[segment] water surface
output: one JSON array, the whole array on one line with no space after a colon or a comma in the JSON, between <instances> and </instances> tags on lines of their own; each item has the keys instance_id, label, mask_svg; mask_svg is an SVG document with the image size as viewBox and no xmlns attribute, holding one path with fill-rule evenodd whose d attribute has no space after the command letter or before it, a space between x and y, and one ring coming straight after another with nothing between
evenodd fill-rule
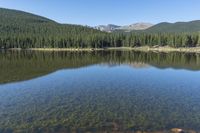
<instances>
[{"instance_id":1,"label":"water surface","mask_svg":"<svg viewBox=\"0 0 200 133\"><path fill-rule=\"evenodd\" d=\"M200 54L172 53L147 53L143 52L121 51L78 52L44 52L22 51L1 51L0 56L0 132L64 132L77 131L81 132L88 131L147 131L158 131L169 130L176 127L185 129L200 130L200 71Z\"/></svg>"}]
</instances>

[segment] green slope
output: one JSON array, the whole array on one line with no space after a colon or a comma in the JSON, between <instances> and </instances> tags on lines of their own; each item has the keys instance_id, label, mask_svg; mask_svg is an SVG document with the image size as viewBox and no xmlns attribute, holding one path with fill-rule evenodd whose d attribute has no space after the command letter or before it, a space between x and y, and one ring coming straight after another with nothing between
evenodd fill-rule
<instances>
[{"instance_id":1,"label":"green slope","mask_svg":"<svg viewBox=\"0 0 200 133\"><path fill-rule=\"evenodd\" d=\"M21 33L27 33L34 34L32 33L43 34L65 34L78 31L78 32L81 31L89 32L93 31L98 32L90 28L77 25L64 24L60 24L54 21L47 18L36 15L29 13L21 11L9 9L0 8L0 32L3 34L7 33L12 34L13 32L18 34Z\"/></svg>"},{"instance_id":2,"label":"green slope","mask_svg":"<svg viewBox=\"0 0 200 133\"><path fill-rule=\"evenodd\" d=\"M157 24L158 25L153 26L146 30L145 30L141 32L145 32L158 33L158 32L163 33L163 32L166 33L166 32L170 33L174 32L172 33L188 32L199 32L200 30L200 20L196 20L196 21L185 22L169 23L165 22Z\"/></svg>"},{"instance_id":3,"label":"green slope","mask_svg":"<svg viewBox=\"0 0 200 133\"><path fill-rule=\"evenodd\" d=\"M21 11L0 8L0 29L1 33L0 34L10 33L18 33L29 32L33 32L32 28L34 28L36 32L40 27L46 25L55 24L57 23L49 19L39 16L28 13Z\"/></svg>"},{"instance_id":4,"label":"green slope","mask_svg":"<svg viewBox=\"0 0 200 133\"><path fill-rule=\"evenodd\" d=\"M107 34L89 27L77 25L67 24L61 24L47 18L36 15L33 14L15 10L0 8L0 48L21 48L44 47L79 47L88 44L88 40L92 42L93 43L88 45L94 45L95 39L93 39L95 36L97 39L98 40L102 40L101 37L103 35Z\"/></svg>"},{"instance_id":5,"label":"green slope","mask_svg":"<svg viewBox=\"0 0 200 133\"><path fill-rule=\"evenodd\" d=\"M29 23L27 22L36 23L49 23L47 22L51 23L49 22L55 23L54 21L47 18L36 15L29 13L21 11L8 9L0 8L0 20L1 20L0 22L1 24L10 23L14 21L15 22L22 22L26 23L24 22Z\"/></svg>"}]
</instances>

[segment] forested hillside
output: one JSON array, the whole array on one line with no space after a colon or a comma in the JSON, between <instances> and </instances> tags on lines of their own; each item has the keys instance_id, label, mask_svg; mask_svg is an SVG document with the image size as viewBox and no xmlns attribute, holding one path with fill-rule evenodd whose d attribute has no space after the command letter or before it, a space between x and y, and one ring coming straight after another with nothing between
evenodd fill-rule
<instances>
[{"instance_id":1,"label":"forested hillside","mask_svg":"<svg viewBox=\"0 0 200 133\"><path fill-rule=\"evenodd\" d=\"M160 23L156 25L149 28L150 29L145 30L145 32L155 32L153 33L159 32L163 32L174 33L189 32L199 32L200 30L200 20L195 20L197 21L185 22L169 23Z\"/></svg>"},{"instance_id":2,"label":"forested hillside","mask_svg":"<svg viewBox=\"0 0 200 133\"><path fill-rule=\"evenodd\" d=\"M49 19L39 16L24 12L13 10L0 8L0 48L6 49L7 48L69 48L93 48L116 47L132 47L148 45L151 46L159 45L160 46L164 46L168 45L174 47L194 47L200 45L200 32L179 32L169 33L164 31L160 32L153 32L132 33L128 34L120 33L107 33L103 32L87 27L77 25L61 24ZM192 29L189 25L187 29Z\"/></svg>"},{"instance_id":3,"label":"forested hillside","mask_svg":"<svg viewBox=\"0 0 200 133\"><path fill-rule=\"evenodd\" d=\"M78 25L60 24L46 18L38 16L32 14L19 11L6 9L0 9L0 47L3 48L29 48L38 47L36 48L43 47L53 47L51 48L58 47L94 47L93 41L94 42L98 42L102 37L106 36L106 34L94 29ZM91 44L86 43L91 41ZM85 46L86 44L91 46Z\"/></svg>"}]
</instances>

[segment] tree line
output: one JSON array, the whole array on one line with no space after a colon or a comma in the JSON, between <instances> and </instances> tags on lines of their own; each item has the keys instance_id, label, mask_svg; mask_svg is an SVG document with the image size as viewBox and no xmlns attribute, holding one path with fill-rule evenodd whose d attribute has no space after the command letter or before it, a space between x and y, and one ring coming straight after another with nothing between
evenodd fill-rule
<instances>
[{"instance_id":1,"label":"tree line","mask_svg":"<svg viewBox=\"0 0 200 133\"><path fill-rule=\"evenodd\" d=\"M62 34L57 34L53 35L53 34L48 35L36 34L38 33L32 34L29 33L25 34L17 34L11 35L13 34L1 35L0 38L0 48L24 48L22 49L31 48L94 48L117 47L127 47L150 46L160 46L183 47L195 47L200 46L200 34L196 33L189 34L185 33L179 34L141 34L133 33L128 35L122 34L96 33L91 32L87 33L86 31L86 33Z\"/></svg>"}]
</instances>

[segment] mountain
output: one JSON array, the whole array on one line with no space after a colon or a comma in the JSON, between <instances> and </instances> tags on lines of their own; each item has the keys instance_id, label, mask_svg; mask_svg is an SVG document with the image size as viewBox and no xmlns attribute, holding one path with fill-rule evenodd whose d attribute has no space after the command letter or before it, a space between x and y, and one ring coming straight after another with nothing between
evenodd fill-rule
<instances>
[{"instance_id":1,"label":"mountain","mask_svg":"<svg viewBox=\"0 0 200 133\"><path fill-rule=\"evenodd\" d=\"M196 20L194 21L184 22L180 22L172 23L164 22L154 25L150 23L143 23L145 22L140 23L136 23L131 25L123 26L118 26L114 25L102 26L104 25L97 27L99 28L94 28L102 31L111 32L134 32L141 33L139 32L152 33L173 33L190 32L199 32L200 30L200 20Z\"/></svg>"},{"instance_id":2,"label":"mountain","mask_svg":"<svg viewBox=\"0 0 200 133\"><path fill-rule=\"evenodd\" d=\"M117 29L122 30L126 31L124 32L129 32L135 30L145 30L153 26L154 25L150 23L146 23L142 22L143 23L136 23L131 25L125 26L123 26Z\"/></svg>"},{"instance_id":3,"label":"mountain","mask_svg":"<svg viewBox=\"0 0 200 133\"><path fill-rule=\"evenodd\" d=\"M120 28L120 26L111 24L107 24L109 25L100 25L93 28L99 30L101 31L110 32L111 32L119 28Z\"/></svg>"},{"instance_id":4,"label":"mountain","mask_svg":"<svg viewBox=\"0 0 200 133\"><path fill-rule=\"evenodd\" d=\"M61 24L54 21L50 19L37 15L30 13L27 12L10 9L0 8L0 31L3 32L10 30L12 30L19 33L19 32L23 32L29 30L31 30L28 32L32 32L31 28L33 29L34 27L34 31L39 30L38 32L42 32L41 25L45 30L49 30L48 32L52 30L55 32L54 30L56 30L55 27L58 28L59 32L69 32L70 30L74 31L78 29L82 29L85 31L89 30L92 31L98 31L93 29L93 28L88 27L79 25L67 24Z\"/></svg>"},{"instance_id":5,"label":"mountain","mask_svg":"<svg viewBox=\"0 0 200 133\"><path fill-rule=\"evenodd\" d=\"M164 32L172 33L188 32L199 32L200 30L200 20L194 20L196 21L184 22L168 23L166 22L160 23L149 28L143 31L145 32L156 33L161 32L159 33Z\"/></svg>"},{"instance_id":6,"label":"mountain","mask_svg":"<svg viewBox=\"0 0 200 133\"><path fill-rule=\"evenodd\" d=\"M144 30L149 28L154 25L150 23L146 23L142 22L143 23L137 23L129 25L124 26L120 26L112 24L104 25L100 25L93 28L99 30L101 31L110 32L118 31L129 32L130 32L134 30Z\"/></svg>"},{"instance_id":7,"label":"mountain","mask_svg":"<svg viewBox=\"0 0 200 133\"><path fill-rule=\"evenodd\" d=\"M36 23L56 23L56 22L47 18L40 16L25 12L21 11L8 9L0 8L0 22L1 26L5 25L9 25L15 23L17 25L21 23L33 23L31 24Z\"/></svg>"},{"instance_id":8,"label":"mountain","mask_svg":"<svg viewBox=\"0 0 200 133\"><path fill-rule=\"evenodd\" d=\"M183 22L173 23L161 23L153 26L147 23L139 23L124 27L110 24L106 27L101 26L107 30L107 32L102 32L102 31L86 26L67 24L61 24L47 18L29 13L13 10L0 8L0 49L21 48L19 49L40 48L73 48L77 49L82 48L88 48L92 49L95 48L118 47L125 47L145 46L149 45L152 46L159 45L163 46L184 47L191 47L200 46L200 33L190 33L200 31L200 21ZM134 34L128 35L130 33L122 34L117 34L117 33L121 31L124 33L129 31L133 32ZM164 34L168 32L178 32L181 34ZM113 32L117 31L116 34L112 34L106 33L109 32ZM179 32L188 32L187 34ZM143 33L145 34L136 34L134 33ZM152 26L149 29L148 26Z\"/></svg>"},{"instance_id":9,"label":"mountain","mask_svg":"<svg viewBox=\"0 0 200 133\"><path fill-rule=\"evenodd\" d=\"M97 41L101 39L101 38L97 36L102 36L106 34L108 34L89 27L79 25L65 24L61 24L54 21L50 19L37 15L21 11L9 9L0 8L0 49L3 48L3 49L10 48L30 48L35 47L33 48L42 47L81 47L85 47L89 45L95 45L93 40L91 39L96 39L97 37Z\"/></svg>"}]
</instances>

